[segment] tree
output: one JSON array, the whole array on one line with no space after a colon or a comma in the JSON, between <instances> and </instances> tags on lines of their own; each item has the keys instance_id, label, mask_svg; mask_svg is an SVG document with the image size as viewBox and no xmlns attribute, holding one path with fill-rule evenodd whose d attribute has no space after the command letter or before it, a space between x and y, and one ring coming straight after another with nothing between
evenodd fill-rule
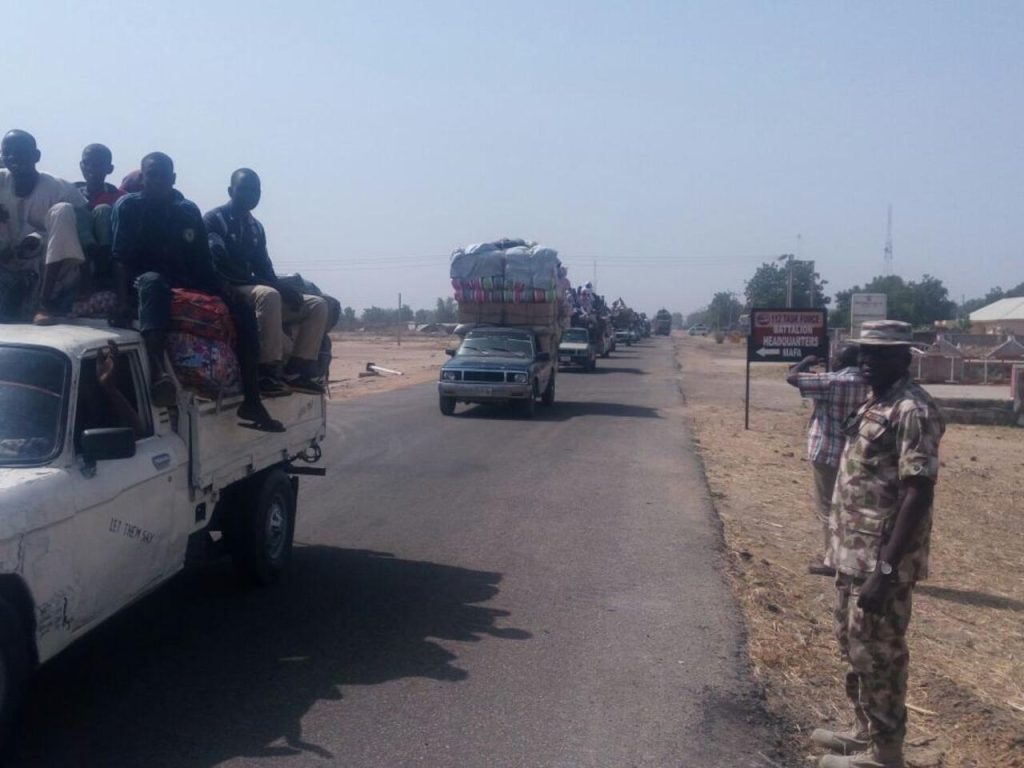
<instances>
[{"instance_id":1,"label":"tree","mask_svg":"<svg viewBox=\"0 0 1024 768\"><path fill-rule=\"evenodd\" d=\"M858 286L836 293L836 309L831 313L830 322L834 327L849 327L851 296L856 293L881 293L887 295L887 314L890 319L902 320L916 327L931 327L935 321L953 319L956 313L956 304L948 298L948 290L940 279L925 274L919 282L906 281L898 275L877 276L863 287Z\"/></svg>"},{"instance_id":2,"label":"tree","mask_svg":"<svg viewBox=\"0 0 1024 768\"><path fill-rule=\"evenodd\" d=\"M447 323L457 322L457 308L456 303L453 298L449 297L444 299L440 298L437 299L434 322Z\"/></svg>"},{"instance_id":3,"label":"tree","mask_svg":"<svg viewBox=\"0 0 1024 768\"><path fill-rule=\"evenodd\" d=\"M703 322L716 329L727 329L731 328L743 312L743 304L737 300L734 293L730 291L722 291L715 294L705 313L706 318Z\"/></svg>"},{"instance_id":4,"label":"tree","mask_svg":"<svg viewBox=\"0 0 1024 768\"><path fill-rule=\"evenodd\" d=\"M357 319L355 311L352 307L346 306L342 311L338 323L338 327L343 330L354 330L357 325Z\"/></svg>"},{"instance_id":5,"label":"tree","mask_svg":"<svg viewBox=\"0 0 1024 768\"><path fill-rule=\"evenodd\" d=\"M414 320L417 325L422 325L434 322L435 313L430 310L424 309L417 309L414 314Z\"/></svg>"},{"instance_id":6,"label":"tree","mask_svg":"<svg viewBox=\"0 0 1024 768\"><path fill-rule=\"evenodd\" d=\"M672 329L680 329L684 328L684 318L680 312L672 312Z\"/></svg>"},{"instance_id":7,"label":"tree","mask_svg":"<svg viewBox=\"0 0 1024 768\"><path fill-rule=\"evenodd\" d=\"M746 282L745 293L747 307L786 307L790 266L786 263L766 262L759 267L752 278ZM814 272L812 262L794 260L792 264L793 276L793 308L805 308L811 306L811 297L813 288L813 307L825 307L831 300L823 294L824 284L818 273Z\"/></svg>"}]
</instances>

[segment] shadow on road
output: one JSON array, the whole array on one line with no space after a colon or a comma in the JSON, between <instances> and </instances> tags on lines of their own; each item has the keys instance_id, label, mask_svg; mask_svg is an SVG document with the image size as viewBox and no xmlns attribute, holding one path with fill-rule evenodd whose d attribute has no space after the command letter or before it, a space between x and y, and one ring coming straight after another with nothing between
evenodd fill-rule
<instances>
[{"instance_id":1,"label":"shadow on road","mask_svg":"<svg viewBox=\"0 0 1024 768\"><path fill-rule=\"evenodd\" d=\"M508 613L479 605L497 595L501 574L399 559L384 553L315 546L297 547L287 580L268 590L245 590L226 566L184 575L104 626L40 671L28 704L24 740L16 766L148 766L212 767L232 758L282 758L309 752L330 761L334 756L322 746L303 740L301 719L318 701L342 699L346 686L373 685L411 676L455 683L470 676L436 640L477 641L485 637L522 640L532 637L525 631L497 626ZM344 739L345 721L337 725Z\"/></svg>"},{"instance_id":2,"label":"shadow on road","mask_svg":"<svg viewBox=\"0 0 1024 768\"><path fill-rule=\"evenodd\" d=\"M663 418L657 408L619 403L583 401L557 401L550 406L537 405L535 413L532 417L525 417L518 403L496 404L459 405L454 418L497 420L516 420L546 422L559 422L585 416L603 416L637 418Z\"/></svg>"}]
</instances>

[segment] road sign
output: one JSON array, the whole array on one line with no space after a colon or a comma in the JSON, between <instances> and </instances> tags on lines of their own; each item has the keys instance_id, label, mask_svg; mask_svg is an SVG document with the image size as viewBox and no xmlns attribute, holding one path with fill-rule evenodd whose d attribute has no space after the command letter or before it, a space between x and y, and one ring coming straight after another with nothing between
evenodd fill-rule
<instances>
[{"instance_id":1,"label":"road sign","mask_svg":"<svg viewBox=\"0 0 1024 768\"><path fill-rule=\"evenodd\" d=\"M823 309L794 309L770 308L766 309L752 309L750 313L750 330L748 337L745 394L745 428L749 430L750 390L750 364L759 362L795 363L807 356L812 355L828 360L829 344L827 329L827 312Z\"/></svg>"},{"instance_id":2,"label":"road sign","mask_svg":"<svg viewBox=\"0 0 1024 768\"><path fill-rule=\"evenodd\" d=\"M860 326L863 322L887 319L887 295L883 293L857 293L851 295L851 306L850 310L851 324L851 333L855 336L859 335Z\"/></svg>"},{"instance_id":3,"label":"road sign","mask_svg":"<svg viewBox=\"0 0 1024 768\"><path fill-rule=\"evenodd\" d=\"M829 349L827 326L827 312L823 309L753 309L750 314L751 327L748 339L747 362L786 362L795 363L809 355L816 355L827 360Z\"/></svg>"}]
</instances>

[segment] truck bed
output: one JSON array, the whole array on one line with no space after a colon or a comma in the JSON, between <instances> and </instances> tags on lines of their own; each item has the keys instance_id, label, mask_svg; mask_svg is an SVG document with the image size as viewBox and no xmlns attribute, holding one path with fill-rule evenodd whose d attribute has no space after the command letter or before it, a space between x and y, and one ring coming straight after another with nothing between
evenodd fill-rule
<instances>
[{"instance_id":1,"label":"truck bed","mask_svg":"<svg viewBox=\"0 0 1024 768\"><path fill-rule=\"evenodd\" d=\"M241 402L241 397L225 399L219 403L191 398L185 410L188 418L179 423L179 429L188 431L182 436L190 446L190 476L193 489L200 491L217 491L245 477L268 467L293 458L319 444L326 432L326 409L324 397L295 392L290 396L263 400L269 412L287 428L284 433L269 433L240 425L234 411Z\"/></svg>"}]
</instances>

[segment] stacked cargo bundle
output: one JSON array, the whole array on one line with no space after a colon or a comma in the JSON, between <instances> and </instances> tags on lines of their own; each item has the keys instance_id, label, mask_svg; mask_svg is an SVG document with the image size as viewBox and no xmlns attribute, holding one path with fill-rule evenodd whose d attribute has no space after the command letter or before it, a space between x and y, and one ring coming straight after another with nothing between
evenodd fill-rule
<instances>
[{"instance_id":1,"label":"stacked cargo bundle","mask_svg":"<svg viewBox=\"0 0 1024 768\"><path fill-rule=\"evenodd\" d=\"M171 330L167 336L167 350L175 375L183 386L211 399L238 393L241 389L239 364L234 350L236 331L228 308L220 298L203 293L172 288L171 317Z\"/></svg>"},{"instance_id":2,"label":"stacked cargo bundle","mask_svg":"<svg viewBox=\"0 0 1024 768\"><path fill-rule=\"evenodd\" d=\"M540 246L533 242L519 239L506 239L474 245L452 252L450 275L459 309L459 323L532 326L537 327L565 326L570 318L567 297L568 284L556 250Z\"/></svg>"}]
</instances>

